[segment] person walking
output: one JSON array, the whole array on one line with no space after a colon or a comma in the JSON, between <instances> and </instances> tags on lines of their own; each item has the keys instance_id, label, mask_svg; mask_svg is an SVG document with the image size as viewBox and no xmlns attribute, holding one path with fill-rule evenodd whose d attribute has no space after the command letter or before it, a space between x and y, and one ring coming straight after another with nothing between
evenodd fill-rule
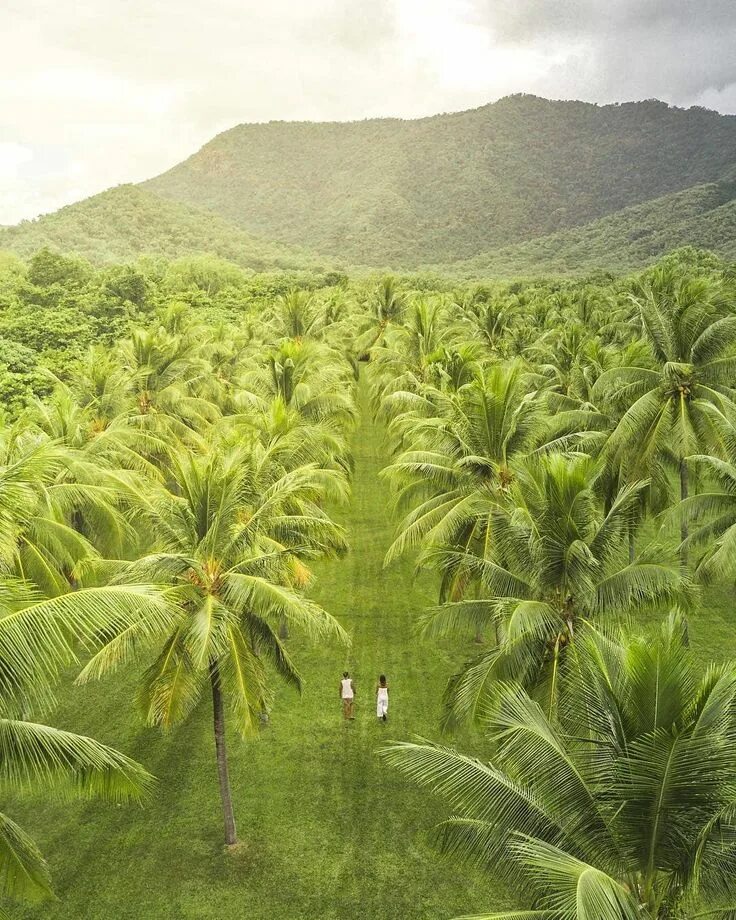
<instances>
[{"instance_id":1,"label":"person walking","mask_svg":"<svg viewBox=\"0 0 736 920\"><path fill-rule=\"evenodd\" d=\"M340 697L342 701L344 720L354 720L354 705L355 689L354 684L350 676L348 671L345 671L340 682Z\"/></svg>"},{"instance_id":2,"label":"person walking","mask_svg":"<svg viewBox=\"0 0 736 920\"><path fill-rule=\"evenodd\" d=\"M380 675L378 684L376 689L377 711L377 716L380 721L387 722L388 701L388 690L386 676Z\"/></svg>"}]
</instances>

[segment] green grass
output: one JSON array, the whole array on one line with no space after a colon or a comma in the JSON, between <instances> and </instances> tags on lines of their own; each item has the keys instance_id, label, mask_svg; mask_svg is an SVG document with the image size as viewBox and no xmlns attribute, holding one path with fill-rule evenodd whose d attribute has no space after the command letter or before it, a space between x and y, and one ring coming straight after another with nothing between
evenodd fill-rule
<instances>
[{"instance_id":1,"label":"green grass","mask_svg":"<svg viewBox=\"0 0 736 920\"><path fill-rule=\"evenodd\" d=\"M346 559L321 565L314 594L348 628L354 641L351 650L315 648L295 637L290 644L307 682L302 700L286 689L279 689L270 724L255 742L242 743L230 733L231 774L242 849L236 854L224 854L208 700L189 723L167 736L141 727L132 704L136 676L67 692L52 724L91 734L137 758L160 779L156 795L144 808L72 803L14 802L7 811L31 831L50 862L60 902L23 913L27 917L133 920L237 917L252 920L432 920L501 906L501 899L481 874L440 859L428 841L430 828L447 813L442 804L383 766L374 751L386 739L405 739L414 734L436 738L441 694L448 674L473 650L472 642L424 643L414 637L415 616L432 598L428 582L414 583L408 561L383 570L382 560L393 530L387 486L377 477L387 458L380 431L371 424L365 403L362 424L354 436L356 467L352 504L342 512L353 549ZM343 668L351 669L358 689L356 722L343 723L337 689ZM390 686L390 722L384 726L375 719L374 687L378 673L387 673Z\"/></svg>"}]
</instances>

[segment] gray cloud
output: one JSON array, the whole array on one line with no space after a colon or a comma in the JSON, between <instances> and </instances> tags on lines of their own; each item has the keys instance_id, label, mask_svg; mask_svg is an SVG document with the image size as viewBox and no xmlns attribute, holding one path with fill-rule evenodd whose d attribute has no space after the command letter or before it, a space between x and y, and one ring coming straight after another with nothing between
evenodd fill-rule
<instances>
[{"instance_id":1,"label":"gray cloud","mask_svg":"<svg viewBox=\"0 0 736 920\"><path fill-rule=\"evenodd\" d=\"M734 27L734 13L732 0L613 0L563 0L557 3L546 0L518 0L514 3L500 4L492 0L477 0L475 7L497 31L499 37L507 40L526 41L540 35L557 34L561 35L592 34L599 36L620 29L631 31L674 28L679 33L714 31Z\"/></svg>"},{"instance_id":2,"label":"gray cloud","mask_svg":"<svg viewBox=\"0 0 736 920\"><path fill-rule=\"evenodd\" d=\"M388 115L410 117L476 106L512 92L533 92L555 98L579 98L599 102L657 96L678 105L700 104L736 113L736 22L732 0L512 0L267 0L5 0L3 7L3 54L0 58L0 224L34 216L113 185L154 175L188 155L217 133L239 122L279 119L343 120Z\"/></svg>"},{"instance_id":3,"label":"gray cloud","mask_svg":"<svg viewBox=\"0 0 736 920\"><path fill-rule=\"evenodd\" d=\"M657 96L678 104L694 104L703 96L712 96L736 85L736 10L733 0L566 0L559 2L544 0L516 0L512 3L498 3L493 0L475 0L471 15L474 21L488 29L499 42L526 46L547 43L577 48L576 55L585 59L582 69L587 80L579 89L598 98L619 99ZM549 74L550 82L570 93L575 84L555 67ZM569 76L580 77L581 65L571 67Z\"/></svg>"}]
</instances>

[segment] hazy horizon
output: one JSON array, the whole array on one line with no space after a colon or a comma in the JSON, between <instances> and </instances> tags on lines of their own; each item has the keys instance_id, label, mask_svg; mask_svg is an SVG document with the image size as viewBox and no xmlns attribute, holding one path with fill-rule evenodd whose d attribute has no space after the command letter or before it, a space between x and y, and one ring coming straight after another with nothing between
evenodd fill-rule
<instances>
[{"instance_id":1,"label":"hazy horizon","mask_svg":"<svg viewBox=\"0 0 736 920\"><path fill-rule=\"evenodd\" d=\"M217 134L239 124L269 121L356 121L377 117L414 118L477 107L516 93L605 104L655 98L685 108L698 104L725 114L736 114L736 21L729 0L705 0L694 15L688 0L652 0L645 4L621 0L611 7L601 0L569 0L565 3L521 0L509 10L487 0L458 0L449 7L438 0L377 0L346 5L338 0L309 0L295 8L288 0L275 0L265 8L253 1L215 0L205 8L191 0L177 4L132 0L123 8L109 0L83 0L73 5L42 0L10 0L3 17L7 49L0 67L0 225L43 214L110 187L155 176L185 158Z\"/></svg>"}]
</instances>

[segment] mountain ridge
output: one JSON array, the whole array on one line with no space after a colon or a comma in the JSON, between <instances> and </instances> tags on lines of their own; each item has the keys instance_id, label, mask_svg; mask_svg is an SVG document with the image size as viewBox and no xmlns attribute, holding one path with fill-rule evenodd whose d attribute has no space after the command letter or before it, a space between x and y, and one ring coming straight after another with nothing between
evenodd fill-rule
<instances>
[{"instance_id":1,"label":"mountain ridge","mask_svg":"<svg viewBox=\"0 0 736 920\"><path fill-rule=\"evenodd\" d=\"M736 239L730 190L720 211L715 201L736 174L736 118L699 107L677 108L656 100L601 105L518 94L473 109L412 119L390 118L342 122L270 121L236 126L221 133L172 169L137 185L119 186L40 218L0 230L0 246L25 256L47 245L103 262L128 260L147 253L172 258L195 253L210 253L256 271L342 266L399 271L438 267L455 272L517 274L588 271L594 267L626 272L660 255L663 246L698 245L731 257Z\"/></svg>"},{"instance_id":2,"label":"mountain ridge","mask_svg":"<svg viewBox=\"0 0 736 920\"><path fill-rule=\"evenodd\" d=\"M216 136L182 163L143 184L158 193L214 212L260 236L300 245L348 263L414 268L423 264L459 261L488 250L585 224L630 205L719 178L736 160L736 118L700 108L679 109L658 101L599 105L517 95L474 109L411 120L373 119L356 122L270 122L236 126Z\"/></svg>"},{"instance_id":3,"label":"mountain ridge","mask_svg":"<svg viewBox=\"0 0 736 920\"><path fill-rule=\"evenodd\" d=\"M464 276L479 277L495 274L510 276L531 276L580 274L598 271L625 272L646 267L671 250L687 246L710 250L726 259L736 261L736 169L732 174L717 182L700 185L626 208L591 223L479 255L472 259L441 267L446 271Z\"/></svg>"}]
</instances>

